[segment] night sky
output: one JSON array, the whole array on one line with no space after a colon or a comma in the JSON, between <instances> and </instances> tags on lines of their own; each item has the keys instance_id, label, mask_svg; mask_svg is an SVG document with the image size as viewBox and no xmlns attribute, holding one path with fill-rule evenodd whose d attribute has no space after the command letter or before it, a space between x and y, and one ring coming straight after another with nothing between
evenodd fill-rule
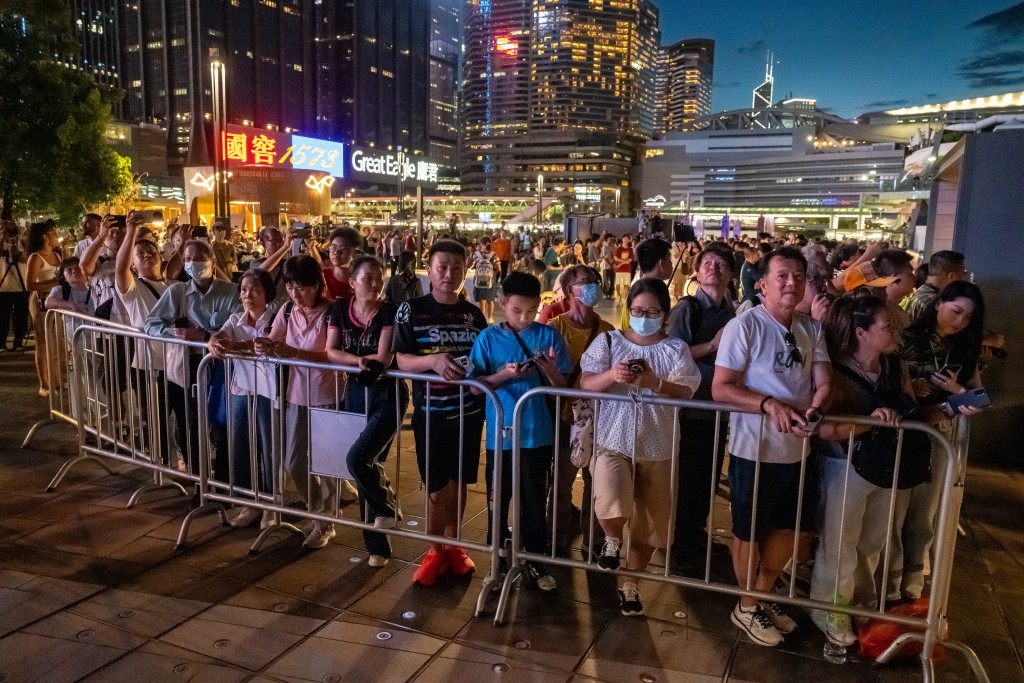
<instances>
[{"instance_id":1,"label":"night sky","mask_svg":"<svg viewBox=\"0 0 1024 683\"><path fill-rule=\"evenodd\" d=\"M716 40L714 73L713 112L751 106L751 90L763 80L768 48L775 54L775 101L790 95L817 99L818 107L848 118L868 111L1024 90L1024 3L1011 0L869 0L824 0L820 2L767 2L760 0L654 0L661 12L662 45L692 37L707 37Z\"/></svg>"}]
</instances>

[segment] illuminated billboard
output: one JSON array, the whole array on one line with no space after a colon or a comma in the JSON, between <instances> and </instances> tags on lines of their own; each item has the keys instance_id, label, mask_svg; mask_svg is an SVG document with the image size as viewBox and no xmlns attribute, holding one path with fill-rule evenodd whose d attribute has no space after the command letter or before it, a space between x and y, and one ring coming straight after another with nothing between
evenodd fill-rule
<instances>
[{"instance_id":1,"label":"illuminated billboard","mask_svg":"<svg viewBox=\"0 0 1024 683\"><path fill-rule=\"evenodd\" d=\"M344 144L336 142L269 130L250 128L229 124L223 133L221 143L222 156L228 166L279 167L324 172L336 178L344 178Z\"/></svg>"}]
</instances>

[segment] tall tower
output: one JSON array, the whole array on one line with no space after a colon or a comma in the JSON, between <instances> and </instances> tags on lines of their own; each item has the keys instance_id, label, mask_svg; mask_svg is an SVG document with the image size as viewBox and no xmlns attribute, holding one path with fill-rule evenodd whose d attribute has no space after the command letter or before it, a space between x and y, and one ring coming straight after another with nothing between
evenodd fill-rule
<instances>
[{"instance_id":1,"label":"tall tower","mask_svg":"<svg viewBox=\"0 0 1024 683\"><path fill-rule=\"evenodd\" d=\"M544 176L544 190L583 210L608 210L617 195L629 198L629 180L637 143L654 136L655 85L660 37L658 9L648 0L622 0L611 4L582 0L479 0L467 3L466 42L463 88L462 188L463 192L533 194L539 174Z\"/></svg>"},{"instance_id":2,"label":"tall tower","mask_svg":"<svg viewBox=\"0 0 1024 683\"><path fill-rule=\"evenodd\" d=\"M457 152L459 132L457 99L459 70L462 50L461 7L463 3L459 0L431 0L430 4L429 69L429 117L428 121L429 155L432 160L449 168L457 167Z\"/></svg>"},{"instance_id":3,"label":"tall tower","mask_svg":"<svg viewBox=\"0 0 1024 683\"><path fill-rule=\"evenodd\" d=\"M682 130L694 120L711 114L714 53L714 40L699 38L683 40L664 49L663 78L665 90L664 101L664 131Z\"/></svg>"},{"instance_id":4,"label":"tall tower","mask_svg":"<svg viewBox=\"0 0 1024 683\"><path fill-rule=\"evenodd\" d=\"M769 51L767 57L765 81L753 90L753 98L752 109L764 109L772 107L773 93L773 53Z\"/></svg>"}]
</instances>

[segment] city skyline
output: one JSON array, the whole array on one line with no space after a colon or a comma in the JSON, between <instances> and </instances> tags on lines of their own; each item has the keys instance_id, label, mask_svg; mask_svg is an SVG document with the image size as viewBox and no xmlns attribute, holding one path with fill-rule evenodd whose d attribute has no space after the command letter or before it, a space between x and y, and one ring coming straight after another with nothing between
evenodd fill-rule
<instances>
[{"instance_id":1,"label":"city skyline","mask_svg":"<svg viewBox=\"0 0 1024 683\"><path fill-rule=\"evenodd\" d=\"M752 89L763 80L768 49L775 53L775 100L790 96L817 99L819 107L849 119L867 111L1003 93L1023 88L1024 73L1024 3L1010 0L980 0L965 6L914 0L904 3L822 3L809 13L805 5L738 0L723 5L695 0L656 0L661 12L662 44L667 45L686 38L708 37L716 41L713 112L750 107ZM836 35L859 35L861 40L836 40ZM893 69L893 59L904 59L907 68Z\"/></svg>"}]
</instances>

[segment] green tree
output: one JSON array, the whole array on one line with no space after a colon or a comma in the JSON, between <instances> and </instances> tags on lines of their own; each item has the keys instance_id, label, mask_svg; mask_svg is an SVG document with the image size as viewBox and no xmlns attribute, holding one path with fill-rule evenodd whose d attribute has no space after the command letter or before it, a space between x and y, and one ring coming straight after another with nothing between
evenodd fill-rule
<instances>
[{"instance_id":1,"label":"green tree","mask_svg":"<svg viewBox=\"0 0 1024 683\"><path fill-rule=\"evenodd\" d=\"M0 198L3 218L11 218L18 204L25 204L37 211L49 211L68 219L93 204L101 203L123 192L132 179L127 160L117 155L103 136L118 94L99 86L85 73L67 67L61 62L78 49L72 34L68 4L51 0L0 0L0 173Z\"/></svg>"}]
</instances>

